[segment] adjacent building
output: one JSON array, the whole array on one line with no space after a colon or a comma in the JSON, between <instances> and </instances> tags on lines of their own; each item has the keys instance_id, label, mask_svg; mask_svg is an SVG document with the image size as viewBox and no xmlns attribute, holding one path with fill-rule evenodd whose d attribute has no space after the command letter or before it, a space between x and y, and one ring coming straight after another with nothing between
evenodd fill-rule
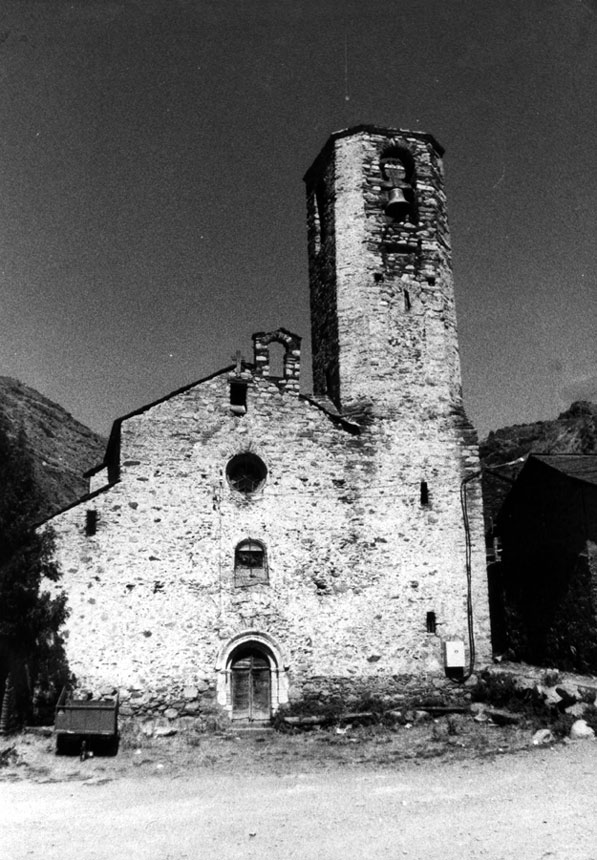
<instances>
[{"instance_id":1,"label":"adjacent building","mask_svg":"<svg viewBox=\"0 0 597 860\"><path fill-rule=\"evenodd\" d=\"M499 514L497 528L501 545L501 559L489 567L491 591L492 619L496 649L506 651L514 658L537 664L593 673L597 671L597 455L563 454L530 454Z\"/></svg>"}]
</instances>

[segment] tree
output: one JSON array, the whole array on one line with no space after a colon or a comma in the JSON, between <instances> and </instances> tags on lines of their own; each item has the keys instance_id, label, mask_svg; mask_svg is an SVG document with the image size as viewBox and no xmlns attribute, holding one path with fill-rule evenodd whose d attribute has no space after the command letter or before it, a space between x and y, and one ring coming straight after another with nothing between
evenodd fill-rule
<instances>
[{"instance_id":1,"label":"tree","mask_svg":"<svg viewBox=\"0 0 597 860\"><path fill-rule=\"evenodd\" d=\"M53 557L54 540L51 528L36 530L35 525L43 504L35 479L33 464L28 452L26 435L22 429L15 435L4 417L0 415L0 700L8 687L13 687L15 715L20 722L29 719L47 719L57 693L68 680L68 668L59 631L67 616L66 597L62 592L44 590L44 583L57 583L61 575Z\"/></svg>"}]
</instances>

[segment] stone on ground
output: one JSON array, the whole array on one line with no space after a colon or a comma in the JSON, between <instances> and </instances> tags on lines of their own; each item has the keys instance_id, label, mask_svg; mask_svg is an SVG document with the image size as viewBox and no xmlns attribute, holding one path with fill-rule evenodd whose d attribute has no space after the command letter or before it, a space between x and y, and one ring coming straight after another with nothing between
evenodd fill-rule
<instances>
[{"instance_id":1,"label":"stone on ground","mask_svg":"<svg viewBox=\"0 0 597 860\"><path fill-rule=\"evenodd\" d=\"M546 745L554 742L555 739L552 733L549 729L542 729L535 732L533 736L532 741L533 745Z\"/></svg>"},{"instance_id":2,"label":"stone on ground","mask_svg":"<svg viewBox=\"0 0 597 860\"><path fill-rule=\"evenodd\" d=\"M588 725L584 719L578 719L573 724L570 730L570 738L574 740L579 739L590 739L594 738L595 734L594 730Z\"/></svg>"}]
</instances>

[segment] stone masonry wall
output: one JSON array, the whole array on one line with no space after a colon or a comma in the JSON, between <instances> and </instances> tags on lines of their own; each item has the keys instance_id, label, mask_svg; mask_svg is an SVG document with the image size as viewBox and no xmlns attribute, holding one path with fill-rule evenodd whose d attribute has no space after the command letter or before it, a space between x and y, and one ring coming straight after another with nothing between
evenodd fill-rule
<instances>
[{"instance_id":1,"label":"stone masonry wall","mask_svg":"<svg viewBox=\"0 0 597 860\"><path fill-rule=\"evenodd\" d=\"M317 677L353 678L355 687L399 674L439 680L443 677L442 640L451 636L466 639L466 593L463 528L458 503L459 472L447 439L438 435L435 452L425 445L431 504L421 506L419 492L423 454L413 445L408 458L384 472L395 457L396 442L380 427L355 436L308 401L282 393L268 378L252 377L244 417L231 414L226 373L123 421L121 432L121 481L49 521L57 533L57 551L71 612L65 632L71 669L84 688L119 687L131 712L190 716L204 723L218 708L216 697L221 649L235 636L253 630L270 637L278 646L292 699ZM240 589L234 586L234 549L239 542L249 538L261 541L267 549L269 584ZM264 488L248 499L227 485L225 465L234 454L246 451L257 453L269 468ZM85 534L86 510L97 510L97 534ZM436 612L437 634L426 633L426 612ZM479 640L479 657L488 657L486 641Z\"/></svg>"},{"instance_id":2,"label":"stone masonry wall","mask_svg":"<svg viewBox=\"0 0 597 860\"><path fill-rule=\"evenodd\" d=\"M407 474L413 487L417 477L430 489L430 519L439 516L446 527L444 500L450 497L455 515L451 525L457 540L460 510L457 492L461 482L480 470L475 434L463 411L450 243L441 148L429 135L361 126L332 136L306 175L314 372L314 384L324 386L332 368L337 377L329 396L342 412L360 422L378 443L370 489ZM489 652L484 544L479 516L482 504L478 482L466 484L471 519L472 575L480 649ZM413 205L406 218L395 220L386 214L389 188L382 171L382 160L389 152L409 152ZM438 564L443 568L454 549L446 544L437 550Z\"/></svg>"}]
</instances>

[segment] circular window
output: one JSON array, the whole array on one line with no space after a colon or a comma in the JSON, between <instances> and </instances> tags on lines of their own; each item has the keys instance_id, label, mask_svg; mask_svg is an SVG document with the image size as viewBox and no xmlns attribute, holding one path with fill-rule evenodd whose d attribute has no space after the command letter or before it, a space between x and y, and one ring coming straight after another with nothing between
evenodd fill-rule
<instances>
[{"instance_id":1,"label":"circular window","mask_svg":"<svg viewBox=\"0 0 597 860\"><path fill-rule=\"evenodd\" d=\"M247 494L253 493L259 489L265 481L267 474L267 468L261 459L252 453L244 453L237 455L230 460L226 468L226 476L231 486L235 489L242 493Z\"/></svg>"}]
</instances>

